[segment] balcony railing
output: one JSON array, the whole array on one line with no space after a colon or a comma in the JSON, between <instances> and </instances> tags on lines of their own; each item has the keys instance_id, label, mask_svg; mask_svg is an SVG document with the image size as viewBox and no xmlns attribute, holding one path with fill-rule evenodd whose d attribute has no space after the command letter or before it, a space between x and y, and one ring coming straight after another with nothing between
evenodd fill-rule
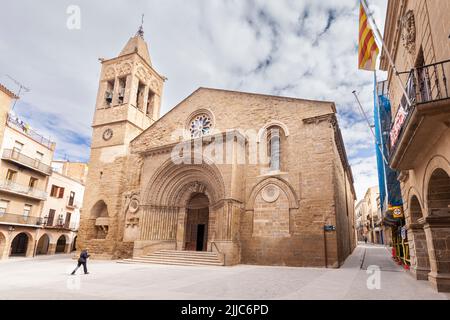
<instances>
[{"instance_id":1,"label":"balcony railing","mask_svg":"<svg viewBox=\"0 0 450 320\"><path fill-rule=\"evenodd\" d=\"M47 197L47 193L44 191L35 188L20 184L14 182L9 180L0 180L0 190L9 192L41 200L45 200Z\"/></svg>"},{"instance_id":2,"label":"balcony railing","mask_svg":"<svg viewBox=\"0 0 450 320\"><path fill-rule=\"evenodd\" d=\"M405 95L402 98L397 113L393 121L390 136L391 155L394 154L402 137L404 129L408 124L416 106L417 105L440 101L446 99L450 99L450 60L446 60L441 62L428 65L412 69L409 73L408 79L406 85L406 92L411 102L412 106L408 106Z\"/></svg>"},{"instance_id":3,"label":"balcony railing","mask_svg":"<svg viewBox=\"0 0 450 320\"><path fill-rule=\"evenodd\" d=\"M72 204L69 200L66 205L67 208L72 209L80 209L81 207L81 203L78 201L73 201Z\"/></svg>"},{"instance_id":4,"label":"balcony railing","mask_svg":"<svg viewBox=\"0 0 450 320\"><path fill-rule=\"evenodd\" d=\"M55 145L55 143L41 135L29 127L29 125L25 123L16 116L12 115L13 114L8 114L7 119L7 125L23 133L35 141L45 146L50 149L54 149Z\"/></svg>"},{"instance_id":5,"label":"balcony railing","mask_svg":"<svg viewBox=\"0 0 450 320\"><path fill-rule=\"evenodd\" d=\"M2 158L5 159L14 161L41 172L47 175L51 175L52 171L52 167L43 163L39 160L38 159L34 159L23 154L16 150L9 149L5 149L3 152Z\"/></svg>"},{"instance_id":6,"label":"balcony railing","mask_svg":"<svg viewBox=\"0 0 450 320\"><path fill-rule=\"evenodd\" d=\"M42 218L38 217L34 217L15 214L5 213L1 213L0 211L0 223L9 223L16 224L31 225L42 226L43 222Z\"/></svg>"}]
</instances>

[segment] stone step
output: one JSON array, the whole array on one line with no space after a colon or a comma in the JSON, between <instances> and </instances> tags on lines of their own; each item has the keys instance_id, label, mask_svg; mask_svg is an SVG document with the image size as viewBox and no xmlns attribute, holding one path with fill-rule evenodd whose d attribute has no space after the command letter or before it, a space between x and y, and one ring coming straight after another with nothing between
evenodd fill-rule
<instances>
[{"instance_id":1,"label":"stone step","mask_svg":"<svg viewBox=\"0 0 450 320\"><path fill-rule=\"evenodd\" d=\"M219 256L216 254L192 254L188 253L184 254L176 253L168 253L156 252L147 256L163 256L182 257L190 257L197 258L195 257L208 258L216 258Z\"/></svg>"},{"instance_id":2,"label":"stone step","mask_svg":"<svg viewBox=\"0 0 450 320\"><path fill-rule=\"evenodd\" d=\"M177 260L182 261L205 262L215 262L219 261L220 262L219 258L202 258L182 257L178 257L160 256L146 256L142 257L136 257L132 259L143 260Z\"/></svg>"},{"instance_id":3,"label":"stone step","mask_svg":"<svg viewBox=\"0 0 450 320\"><path fill-rule=\"evenodd\" d=\"M127 259L120 261L123 263L142 263L159 264L182 265L204 265L223 266L223 263L221 262L218 254L213 252L182 251L170 250L160 250L149 255L140 257L135 257L131 259Z\"/></svg>"},{"instance_id":4,"label":"stone step","mask_svg":"<svg viewBox=\"0 0 450 320\"><path fill-rule=\"evenodd\" d=\"M184 254L201 255L217 255L217 253L216 252L204 251L191 251L173 250L160 250L155 252L156 253L164 253L179 254L186 255Z\"/></svg>"},{"instance_id":5,"label":"stone step","mask_svg":"<svg viewBox=\"0 0 450 320\"><path fill-rule=\"evenodd\" d=\"M118 263L129 264L152 264L169 265L190 266L223 266L223 264L219 262L215 263L195 263L183 262L166 260L164 261L137 261L133 259L124 259L126 260L118 261Z\"/></svg>"},{"instance_id":6,"label":"stone step","mask_svg":"<svg viewBox=\"0 0 450 320\"><path fill-rule=\"evenodd\" d=\"M160 263L169 262L185 263L190 264L217 264L221 265L221 264L220 260L210 261L200 261L177 259L162 259L148 258L144 259L134 258L130 260L132 260L140 262L162 262Z\"/></svg>"}]
</instances>

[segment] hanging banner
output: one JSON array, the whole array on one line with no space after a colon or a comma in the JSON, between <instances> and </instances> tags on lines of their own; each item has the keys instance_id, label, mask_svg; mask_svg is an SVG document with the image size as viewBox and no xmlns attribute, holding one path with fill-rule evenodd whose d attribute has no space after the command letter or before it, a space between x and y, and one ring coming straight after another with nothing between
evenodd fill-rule
<instances>
[{"instance_id":1,"label":"hanging banner","mask_svg":"<svg viewBox=\"0 0 450 320\"><path fill-rule=\"evenodd\" d=\"M394 147L398 139L399 135L407 116L407 114L404 108L400 105L396 116L394 120L394 123L390 133L391 148Z\"/></svg>"}]
</instances>

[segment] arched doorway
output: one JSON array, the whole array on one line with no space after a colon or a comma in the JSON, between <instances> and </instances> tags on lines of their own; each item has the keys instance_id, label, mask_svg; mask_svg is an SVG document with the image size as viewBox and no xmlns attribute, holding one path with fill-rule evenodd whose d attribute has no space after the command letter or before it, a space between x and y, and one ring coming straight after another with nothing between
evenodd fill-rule
<instances>
[{"instance_id":1,"label":"arched doorway","mask_svg":"<svg viewBox=\"0 0 450 320\"><path fill-rule=\"evenodd\" d=\"M71 248L71 252L76 251L76 246L77 236L75 236L73 240Z\"/></svg>"},{"instance_id":2,"label":"arched doorway","mask_svg":"<svg viewBox=\"0 0 450 320\"><path fill-rule=\"evenodd\" d=\"M0 259L2 259L4 257L4 253L6 245L6 237L1 231L0 233Z\"/></svg>"},{"instance_id":3,"label":"arched doorway","mask_svg":"<svg viewBox=\"0 0 450 320\"><path fill-rule=\"evenodd\" d=\"M50 239L48 235L46 234L45 234L41 236L38 242L37 247L36 254L39 255L44 255L48 254L49 245L50 243Z\"/></svg>"},{"instance_id":4,"label":"arched doorway","mask_svg":"<svg viewBox=\"0 0 450 320\"><path fill-rule=\"evenodd\" d=\"M408 235L411 263L411 270L412 272L418 280L427 280L430 270L430 266L427 241L424 229L424 218L419 200L414 194L410 201L409 208L410 224L408 228Z\"/></svg>"},{"instance_id":5,"label":"arched doorway","mask_svg":"<svg viewBox=\"0 0 450 320\"><path fill-rule=\"evenodd\" d=\"M185 233L185 250L190 251L206 251L207 248L209 217L209 198L203 193L197 193L192 195L187 205L187 215Z\"/></svg>"},{"instance_id":6,"label":"arched doorway","mask_svg":"<svg viewBox=\"0 0 450 320\"><path fill-rule=\"evenodd\" d=\"M108 233L109 225L109 218L108 209L106 204L103 200L99 200L91 209L91 218L94 224L95 232L93 231L94 239L105 239Z\"/></svg>"},{"instance_id":7,"label":"arched doorway","mask_svg":"<svg viewBox=\"0 0 450 320\"><path fill-rule=\"evenodd\" d=\"M56 247L55 253L64 253L65 251L67 240L66 242L66 237L63 235L59 237L57 242Z\"/></svg>"},{"instance_id":8,"label":"arched doorway","mask_svg":"<svg viewBox=\"0 0 450 320\"><path fill-rule=\"evenodd\" d=\"M450 215L450 178L446 171L442 169L436 169L431 176L428 186L428 210L429 216L446 216Z\"/></svg>"},{"instance_id":9,"label":"arched doorway","mask_svg":"<svg viewBox=\"0 0 450 320\"><path fill-rule=\"evenodd\" d=\"M29 244L29 236L25 233L18 233L20 234L16 235L12 242L11 247L10 255L11 257L16 256L25 256L27 255L27 251Z\"/></svg>"},{"instance_id":10,"label":"arched doorway","mask_svg":"<svg viewBox=\"0 0 450 320\"><path fill-rule=\"evenodd\" d=\"M438 291L450 291L450 278L448 275L450 268L450 249L446 245L450 231L450 225L448 219L450 215L450 178L446 171L441 168L437 168L431 175L428 183L427 194L428 217L426 219L427 224L425 230L429 247L430 267L431 271L428 278Z\"/></svg>"}]
</instances>

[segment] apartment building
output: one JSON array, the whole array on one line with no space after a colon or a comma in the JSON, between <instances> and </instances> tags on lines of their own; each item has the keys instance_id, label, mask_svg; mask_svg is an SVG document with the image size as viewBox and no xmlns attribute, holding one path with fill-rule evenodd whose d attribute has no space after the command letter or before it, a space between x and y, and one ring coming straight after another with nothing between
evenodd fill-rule
<instances>
[{"instance_id":1,"label":"apartment building","mask_svg":"<svg viewBox=\"0 0 450 320\"><path fill-rule=\"evenodd\" d=\"M387 56L383 54L381 60L381 68L388 71L388 79L389 97L391 105L392 123L389 135L390 140L389 163L391 168L398 171L401 184L404 212L411 257L411 274L419 280L427 280L439 291L450 292L450 248L449 244L450 230L450 41L449 37L450 25L450 1L402 0L389 0L386 17L384 38L387 48L391 53L403 83L401 87L396 78L397 74L390 64Z\"/></svg>"},{"instance_id":2,"label":"apartment building","mask_svg":"<svg viewBox=\"0 0 450 320\"><path fill-rule=\"evenodd\" d=\"M77 171L63 170L63 168L69 168L72 166L70 162L57 161L52 163L53 172L49 179L47 190L48 197L44 203L41 216L44 227L41 231L41 235L37 244L36 255L59 253L68 253L76 249L76 237L80 219L80 211L83 200L84 192L84 184L80 181L85 179L85 176L78 176ZM81 167L79 163L75 163L72 167ZM70 176L63 173L74 174ZM88 167L85 163L86 172Z\"/></svg>"},{"instance_id":3,"label":"apartment building","mask_svg":"<svg viewBox=\"0 0 450 320\"><path fill-rule=\"evenodd\" d=\"M0 224L0 259L19 256L31 257L40 254L50 254L62 252L69 253L73 248L79 221L79 212L83 198L84 187L77 170L66 169L68 173L77 172L72 178L52 169L52 163L56 146L54 142L35 131L30 125L15 115L11 109L12 102L19 97L0 84ZM65 167L72 167L66 163Z\"/></svg>"}]
</instances>

